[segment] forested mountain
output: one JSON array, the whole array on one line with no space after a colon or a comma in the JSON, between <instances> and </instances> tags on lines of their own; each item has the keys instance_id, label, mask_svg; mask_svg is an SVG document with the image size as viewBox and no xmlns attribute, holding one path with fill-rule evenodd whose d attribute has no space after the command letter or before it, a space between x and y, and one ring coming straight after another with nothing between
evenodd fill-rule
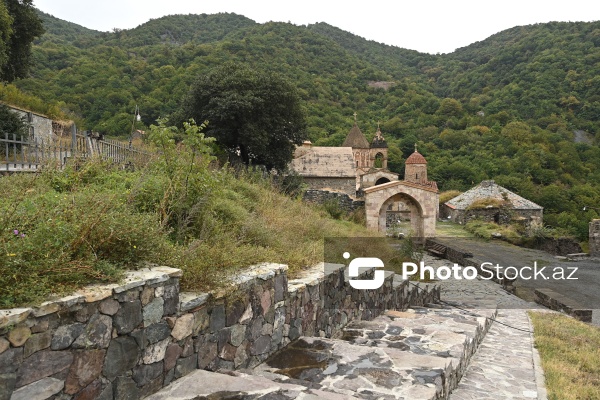
<instances>
[{"instance_id":1,"label":"forested mountain","mask_svg":"<svg viewBox=\"0 0 600 400\"><path fill-rule=\"evenodd\" d=\"M176 110L183 95L197 76L228 60L284 74L299 88L307 111L310 140L319 145L340 145L352 123L352 115L356 110L361 128L368 136L374 134L378 121L390 145L390 168L403 172L403 161L418 141L420 150L429 160L431 178L437 180L441 189L466 189L484 179L495 179L498 183L546 207L546 223L585 238L589 218L598 214L581 212L583 205L600 206L600 23L550 23L512 28L449 54L431 55L372 42L323 23L306 26L271 22L262 25L237 14L179 15L152 20L134 29L99 33L41 13L47 32L36 43L31 77L15 82L20 90L37 96L73 114L83 128L97 130L113 136L128 136L136 103L140 108L143 123L147 126Z\"/></svg>"}]
</instances>

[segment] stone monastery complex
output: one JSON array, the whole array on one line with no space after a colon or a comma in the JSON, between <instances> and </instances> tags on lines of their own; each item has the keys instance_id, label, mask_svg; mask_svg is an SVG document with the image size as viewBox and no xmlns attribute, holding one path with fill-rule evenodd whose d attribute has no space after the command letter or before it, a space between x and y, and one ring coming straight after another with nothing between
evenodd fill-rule
<instances>
[{"instance_id":1,"label":"stone monastery complex","mask_svg":"<svg viewBox=\"0 0 600 400\"><path fill-rule=\"evenodd\" d=\"M399 180L399 174L388 170L388 146L379 128L370 144L358 126L355 113L354 124L341 147L328 147L312 146L311 142L306 142L296 150L291 166L304 180L312 191L331 193L346 196L354 202L364 202L366 214L367 227L385 232L388 212L395 212L411 222L411 229L414 235L420 237L435 236L435 226L438 208L438 190L436 182L427 180L427 161L417 150L405 160L405 169L404 180Z\"/></svg>"}]
</instances>

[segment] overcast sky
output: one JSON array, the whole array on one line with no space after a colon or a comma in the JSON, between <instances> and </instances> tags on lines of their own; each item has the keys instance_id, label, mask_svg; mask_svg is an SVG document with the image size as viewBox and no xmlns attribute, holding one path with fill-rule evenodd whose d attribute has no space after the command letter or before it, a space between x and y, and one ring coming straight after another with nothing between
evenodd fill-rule
<instances>
[{"instance_id":1,"label":"overcast sky","mask_svg":"<svg viewBox=\"0 0 600 400\"><path fill-rule=\"evenodd\" d=\"M96 30L109 31L115 28L128 29L133 28L153 18L174 14L233 12L260 22L275 21L291 22L298 25L324 22L368 39L405 48L431 53L448 53L514 26L553 21L600 21L600 0L543 1L533 0L509 0L499 1L471 0L437 0L355 1L307 0L302 1L270 0L50 0L34 0L34 6L54 16Z\"/></svg>"}]
</instances>

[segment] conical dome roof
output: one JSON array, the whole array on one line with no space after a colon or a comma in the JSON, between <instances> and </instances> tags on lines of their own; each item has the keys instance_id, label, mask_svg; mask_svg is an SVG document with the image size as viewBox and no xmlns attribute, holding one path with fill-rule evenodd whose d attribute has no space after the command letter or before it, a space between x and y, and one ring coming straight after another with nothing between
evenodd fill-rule
<instances>
[{"instance_id":1,"label":"conical dome roof","mask_svg":"<svg viewBox=\"0 0 600 400\"><path fill-rule=\"evenodd\" d=\"M352 128L348 134L342 146L343 147L347 147L369 149L370 147L369 143L355 122Z\"/></svg>"}]
</instances>

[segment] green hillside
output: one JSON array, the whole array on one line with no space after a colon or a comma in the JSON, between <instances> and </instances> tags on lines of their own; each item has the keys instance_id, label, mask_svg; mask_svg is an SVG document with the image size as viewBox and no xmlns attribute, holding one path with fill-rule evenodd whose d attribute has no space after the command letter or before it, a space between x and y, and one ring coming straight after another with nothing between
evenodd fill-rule
<instances>
[{"instance_id":1,"label":"green hillside","mask_svg":"<svg viewBox=\"0 0 600 400\"><path fill-rule=\"evenodd\" d=\"M583 239L587 234L587 221L597 214L581 212L583 205L600 206L600 23L551 23L512 28L449 54L434 56L369 41L324 23L303 26L281 23L258 24L237 14L169 16L150 21L134 29L100 33L42 14L48 32L34 46L35 65L31 77L15 83L20 89L50 102L58 102L85 127L116 136L128 136L136 103L140 107L143 123L147 126L177 109L181 98L198 75L228 60L282 73L298 86L307 111L309 139L320 145L340 145L352 124L352 114L357 111L361 128L370 137L379 123L390 145L390 168L402 172L404 159L419 141L419 148L429 160L430 174L443 190L464 190L484 179L492 179L545 207L546 222Z\"/></svg>"}]
</instances>

